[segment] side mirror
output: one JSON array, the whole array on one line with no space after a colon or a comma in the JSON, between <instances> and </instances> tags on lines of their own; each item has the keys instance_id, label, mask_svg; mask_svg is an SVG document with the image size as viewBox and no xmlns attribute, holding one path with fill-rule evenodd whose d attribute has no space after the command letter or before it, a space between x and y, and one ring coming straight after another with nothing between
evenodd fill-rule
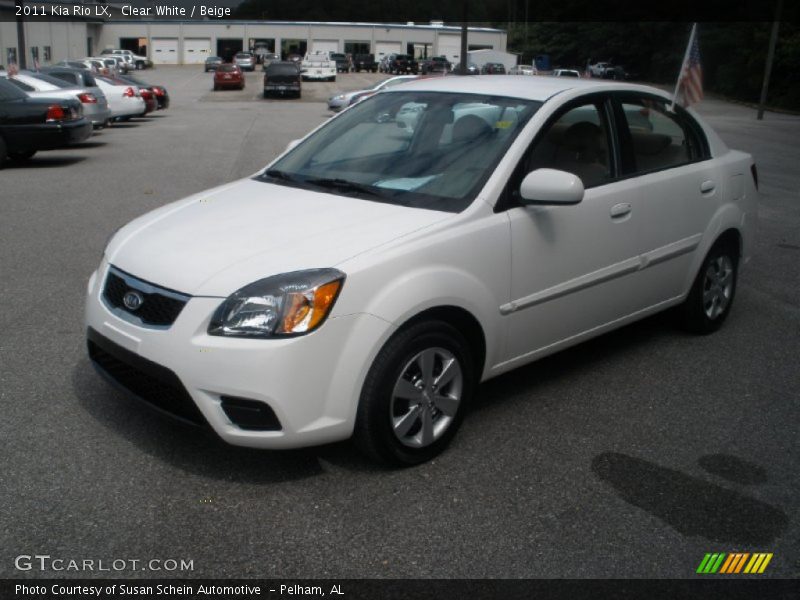
<instances>
[{"instance_id":1,"label":"side mirror","mask_svg":"<svg viewBox=\"0 0 800 600\"><path fill-rule=\"evenodd\" d=\"M571 173L553 169L542 168L531 172L523 179L519 191L522 204L527 205L571 205L580 203L583 199L584 191L583 183L579 177Z\"/></svg>"},{"instance_id":2,"label":"side mirror","mask_svg":"<svg viewBox=\"0 0 800 600\"><path fill-rule=\"evenodd\" d=\"M285 151L286 152L290 151L291 150L297 146L302 140L303 139L294 139L296 140L291 140L287 145Z\"/></svg>"}]
</instances>

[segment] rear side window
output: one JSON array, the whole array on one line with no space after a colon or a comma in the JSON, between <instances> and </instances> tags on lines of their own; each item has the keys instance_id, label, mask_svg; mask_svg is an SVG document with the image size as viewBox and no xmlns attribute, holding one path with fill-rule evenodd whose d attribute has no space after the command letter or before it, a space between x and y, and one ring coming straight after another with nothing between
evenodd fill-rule
<instances>
[{"instance_id":1,"label":"rear side window","mask_svg":"<svg viewBox=\"0 0 800 600\"><path fill-rule=\"evenodd\" d=\"M632 157L633 164L627 166L627 170L631 170L636 173L652 172L679 166L705 158L700 132L687 121L689 117L669 110L666 101L651 98L627 99L621 103L622 111L630 135L628 152Z\"/></svg>"},{"instance_id":2,"label":"rear side window","mask_svg":"<svg viewBox=\"0 0 800 600\"><path fill-rule=\"evenodd\" d=\"M0 100L17 100L27 98L26 94L17 88L5 78L0 78Z\"/></svg>"}]
</instances>

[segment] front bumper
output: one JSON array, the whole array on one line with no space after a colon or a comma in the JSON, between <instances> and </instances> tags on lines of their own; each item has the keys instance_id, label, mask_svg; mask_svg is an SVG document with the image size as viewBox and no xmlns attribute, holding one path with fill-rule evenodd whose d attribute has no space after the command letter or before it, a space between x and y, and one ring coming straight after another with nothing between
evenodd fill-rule
<instances>
[{"instance_id":1,"label":"front bumper","mask_svg":"<svg viewBox=\"0 0 800 600\"><path fill-rule=\"evenodd\" d=\"M346 439L352 434L361 386L376 353L394 329L392 325L374 316L359 314L331 318L318 330L306 336L280 339L257 340L208 336L208 322L223 298L194 297L189 300L173 324L167 328L142 327L119 317L108 308L101 296L108 267L106 260L89 281L85 315L86 327L95 366L130 392L185 420L207 424L226 442L237 445L264 448L291 448L315 445ZM236 424L224 407L225 398L244 399L267 405L281 426L279 430L253 430ZM140 386L128 379L132 370L155 377L158 387ZM112 355L111 363L104 364L105 357L92 350L93 343ZM142 397L154 389L159 390L160 398L166 394L166 401ZM123 362L122 367L114 367L113 360ZM129 374L115 377L115 371ZM170 387L166 392L158 384Z\"/></svg>"}]
</instances>

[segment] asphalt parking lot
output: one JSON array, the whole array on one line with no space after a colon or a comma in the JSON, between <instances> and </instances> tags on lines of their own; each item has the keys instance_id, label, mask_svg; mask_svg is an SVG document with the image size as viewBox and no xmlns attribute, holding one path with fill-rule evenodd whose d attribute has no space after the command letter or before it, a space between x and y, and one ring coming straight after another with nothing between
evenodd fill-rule
<instances>
[{"instance_id":1,"label":"asphalt parking lot","mask_svg":"<svg viewBox=\"0 0 800 600\"><path fill-rule=\"evenodd\" d=\"M211 92L211 75L194 68L160 68L140 76L169 88L171 109L102 131L78 148L39 154L29 163L0 170L0 383L2 468L0 472L0 577L83 576L87 573L15 570L14 556L39 553L67 559L191 559L195 568L189 573L122 571L117 576L518 578L523 577L692 577L705 552L774 552L766 577L800 577L800 450L797 431L800 420L800 145L800 117L770 113L759 123L753 109L709 99L698 107L729 145L755 154L761 184L760 229L755 256L742 276L732 314L721 332L697 338L676 330L667 314L657 316L485 383L450 450L434 461L413 469L389 471L376 467L345 443L287 453L237 449L161 418L123 397L95 374L86 355L82 317L86 283L111 232L131 219L175 199L254 173L292 141L331 116L322 100L336 89L354 89L381 76L368 74L341 74L336 83L305 83L302 101L259 99L261 72L249 74L244 92Z\"/></svg>"}]
</instances>

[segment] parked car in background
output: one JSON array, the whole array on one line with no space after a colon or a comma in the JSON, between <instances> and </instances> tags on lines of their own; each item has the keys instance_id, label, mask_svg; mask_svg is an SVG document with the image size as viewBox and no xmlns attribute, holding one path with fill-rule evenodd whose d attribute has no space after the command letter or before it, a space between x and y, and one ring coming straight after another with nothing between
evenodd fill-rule
<instances>
[{"instance_id":1,"label":"parked car in background","mask_svg":"<svg viewBox=\"0 0 800 600\"><path fill-rule=\"evenodd\" d=\"M127 57L126 61L136 69L143 69L152 67L153 65L152 61L145 56L138 55L129 50L113 49L106 49L101 52L102 55L117 55Z\"/></svg>"},{"instance_id":2,"label":"parked car in background","mask_svg":"<svg viewBox=\"0 0 800 600\"><path fill-rule=\"evenodd\" d=\"M267 53L262 56L262 70L266 70L267 67L274 62L281 62L280 55L275 53Z\"/></svg>"},{"instance_id":3,"label":"parked car in background","mask_svg":"<svg viewBox=\"0 0 800 600\"><path fill-rule=\"evenodd\" d=\"M553 71L552 76L559 77L566 77L581 78L582 76L580 71L576 69L562 69L560 68Z\"/></svg>"},{"instance_id":4,"label":"parked car in background","mask_svg":"<svg viewBox=\"0 0 800 600\"><path fill-rule=\"evenodd\" d=\"M254 175L189 197L135 219L111 237L87 286L85 322L88 355L96 368L134 395L185 420L208 427L229 444L262 448L294 448L349 439L377 461L400 466L419 464L442 453L454 437L481 382L672 307L685 329L706 335L722 327L733 306L740 268L753 256L758 218L757 176L752 156L729 148L699 116L672 104L671 93L647 86L549 77L495 77L474 78L432 77L381 92L323 124ZM652 129L631 128L625 115L646 110ZM527 428L510 426L501 435L530 436ZM399 122L398 115L413 105L416 120ZM479 423L471 433L484 444Z\"/></svg>"},{"instance_id":5,"label":"parked car in background","mask_svg":"<svg viewBox=\"0 0 800 600\"><path fill-rule=\"evenodd\" d=\"M390 54L388 61L388 72L396 74L417 74L419 69L418 63L411 55L405 54Z\"/></svg>"},{"instance_id":6,"label":"parked car in background","mask_svg":"<svg viewBox=\"0 0 800 600\"><path fill-rule=\"evenodd\" d=\"M452 69L452 64L445 56L436 56L420 61L419 62L418 67L420 74L441 73L449 73Z\"/></svg>"},{"instance_id":7,"label":"parked car in background","mask_svg":"<svg viewBox=\"0 0 800 600\"><path fill-rule=\"evenodd\" d=\"M226 63L219 66L215 71L213 75L213 87L214 91L229 88L234 88L242 90L245 88L245 78L243 72L237 64Z\"/></svg>"},{"instance_id":8,"label":"parked car in background","mask_svg":"<svg viewBox=\"0 0 800 600\"><path fill-rule=\"evenodd\" d=\"M516 65L509 70L508 75L519 75L532 76L537 74L537 68L533 65Z\"/></svg>"},{"instance_id":9,"label":"parked car in background","mask_svg":"<svg viewBox=\"0 0 800 600\"><path fill-rule=\"evenodd\" d=\"M382 57L378 63L378 71L382 73L390 73L389 67L390 57L392 55L386 55Z\"/></svg>"},{"instance_id":10,"label":"parked car in background","mask_svg":"<svg viewBox=\"0 0 800 600\"><path fill-rule=\"evenodd\" d=\"M207 72L215 70L225 62L221 57L217 56L210 56L205 59L204 66L204 71Z\"/></svg>"},{"instance_id":11,"label":"parked car in background","mask_svg":"<svg viewBox=\"0 0 800 600\"><path fill-rule=\"evenodd\" d=\"M125 121L131 118L144 115L147 109L145 101L142 97L138 87L118 79L97 76L96 79L108 101L111 119L117 121Z\"/></svg>"},{"instance_id":12,"label":"parked car in background","mask_svg":"<svg viewBox=\"0 0 800 600\"><path fill-rule=\"evenodd\" d=\"M589 74L593 77L601 78L605 77L606 70L612 67L611 62L596 62L598 63L588 65Z\"/></svg>"},{"instance_id":13,"label":"parked car in background","mask_svg":"<svg viewBox=\"0 0 800 600\"><path fill-rule=\"evenodd\" d=\"M466 69L466 73L462 73L462 69L460 63L455 65L454 66L450 74L459 75L476 75L480 74L480 68L477 64L473 62L469 62Z\"/></svg>"},{"instance_id":14,"label":"parked car in background","mask_svg":"<svg viewBox=\"0 0 800 600\"><path fill-rule=\"evenodd\" d=\"M345 73L350 72L351 68L351 64L350 59L346 54L342 53L331 53L330 57L336 64L336 68L338 73Z\"/></svg>"},{"instance_id":15,"label":"parked car in background","mask_svg":"<svg viewBox=\"0 0 800 600\"><path fill-rule=\"evenodd\" d=\"M102 127L107 125L110 118L110 111L105 97L101 90L95 85L90 88L79 86L75 84L44 73L24 70L9 78L10 83L32 97L47 98L76 99L82 106L82 114L91 122L94 127ZM91 83L95 83L93 78Z\"/></svg>"},{"instance_id":16,"label":"parked car in background","mask_svg":"<svg viewBox=\"0 0 800 600\"><path fill-rule=\"evenodd\" d=\"M239 67L243 71L254 71L256 63L255 57L251 53L247 52L240 52L235 55L233 59L233 63Z\"/></svg>"},{"instance_id":17,"label":"parked car in background","mask_svg":"<svg viewBox=\"0 0 800 600\"><path fill-rule=\"evenodd\" d=\"M375 73L378 69L378 65L373 54L356 54L353 59L353 68L355 72L366 71Z\"/></svg>"},{"instance_id":18,"label":"parked car in background","mask_svg":"<svg viewBox=\"0 0 800 600\"><path fill-rule=\"evenodd\" d=\"M151 84L131 75L119 75L117 79L137 86L140 91L145 89L151 91L156 103L156 108L159 110L163 110L169 108L170 100L167 90L164 86ZM144 96L146 101L148 97Z\"/></svg>"},{"instance_id":19,"label":"parked car in background","mask_svg":"<svg viewBox=\"0 0 800 600\"><path fill-rule=\"evenodd\" d=\"M73 98L31 97L5 78L0 77L0 170L8 158L19 161L30 159L39 151L60 148L82 142L92 134L92 125L83 115L82 103Z\"/></svg>"},{"instance_id":20,"label":"parked car in background","mask_svg":"<svg viewBox=\"0 0 800 600\"><path fill-rule=\"evenodd\" d=\"M501 63L490 62L483 65L481 69L481 74L500 75L505 75L506 73L505 66Z\"/></svg>"},{"instance_id":21,"label":"parked car in background","mask_svg":"<svg viewBox=\"0 0 800 600\"><path fill-rule=\"evenodd\" d=\"M271 62L264 71L263 86L263 97L266 98L273 95L283 96L290 95L300 98L302 91L301 74L295 63L287 61L288 62Z\"/></svg>"},{"instance_id":22,"label":"parked car in background","mask_svg":"<svg viewBox=\"0 0 800 600\"><path fill-rule=\"evenodd\" d=\"M57 65L52 67L44 67L40 69L39 73L43 73L64 81L72 86L84 88L99 98L103 93L97 84L95 77L96 73L85 68L73 68Z\"/></svg>"},{"instance_id":23,"label":"parked car in background","mask_svg":"<svg viewBox=\"0 0 800 600\"><path fill-rule=\"evenodd\" d=\"M396 85L419 78L414 75L402 75L386 79L381 81L369 88L347 92L338 92L328 98L328 108L333 111L337 112L355 103L355 99L361 100L374 94L383 89L387 89Z\"/></svg>"}]
</instances>

